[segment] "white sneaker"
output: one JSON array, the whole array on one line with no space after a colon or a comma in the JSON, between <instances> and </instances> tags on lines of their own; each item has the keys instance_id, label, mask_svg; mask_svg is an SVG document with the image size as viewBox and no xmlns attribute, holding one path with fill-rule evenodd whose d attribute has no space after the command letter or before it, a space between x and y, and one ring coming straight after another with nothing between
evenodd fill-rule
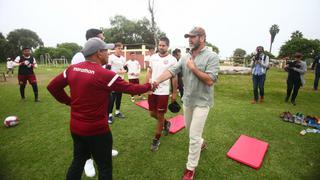
<instances>
[{"instance_id":1,"label":"white sneaker","mask_svg":"<svg viewBox=\"0 0 320 180\"><path fill-rule=\"evenodd\" d=\"M95 175L95 169L93 164L93 160L92 159L88 159L85 164L84 168L85 174L87 177L94 177Z\"/></svg>"},{"instance_id":2,"label":"white sneaker","mask_svg":"<svg viewBox=\"0 0 320 180\"><path fill-rule=\"evenodd\" d=\"M112 150L112 155L113 157L118 155L118 151L113 149Z\"/></svg>"}]
</instances>

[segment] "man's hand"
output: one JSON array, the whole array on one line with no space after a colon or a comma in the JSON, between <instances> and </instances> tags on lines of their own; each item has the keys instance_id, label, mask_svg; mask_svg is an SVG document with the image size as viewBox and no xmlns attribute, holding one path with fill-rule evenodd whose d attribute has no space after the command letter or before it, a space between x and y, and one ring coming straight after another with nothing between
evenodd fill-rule
<instances>
[{"instance_id":1,"label":"man's hand","mask_svg":"<svg viewBox=\"0 0 320 180\"><path fill-rule=\"evenodd\" d=\"M196 68L196 67L194 63L193 59L189 58L191 59L188 59L186 63L188 68L192 71L192 70Z\"/></svg>"},{"instance_id":2,"label":"man's hand","mask_svg":"<svg viewBox=\"0 0 320 180\"><path fill-rule=\"evenodd\" d=\"M152 83L152 91L154 91L159 87L159 83L155 81Z\"/></svg>"}]
</instances>

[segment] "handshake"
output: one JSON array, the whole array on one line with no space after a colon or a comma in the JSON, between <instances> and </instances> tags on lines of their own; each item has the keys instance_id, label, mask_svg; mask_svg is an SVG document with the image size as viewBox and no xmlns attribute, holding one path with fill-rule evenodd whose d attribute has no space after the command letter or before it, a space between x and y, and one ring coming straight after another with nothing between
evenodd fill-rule
<instances>
[{"instance_id":1,"label":"handshake","mask_svg":"<svg viewBox=\"0 0 320 180\"><path fill-rule=\"evenodd\" d=\"M151 91L155 91L159 86L159 83L155 81L151 84Z\"/></svg>"}]
</instances>

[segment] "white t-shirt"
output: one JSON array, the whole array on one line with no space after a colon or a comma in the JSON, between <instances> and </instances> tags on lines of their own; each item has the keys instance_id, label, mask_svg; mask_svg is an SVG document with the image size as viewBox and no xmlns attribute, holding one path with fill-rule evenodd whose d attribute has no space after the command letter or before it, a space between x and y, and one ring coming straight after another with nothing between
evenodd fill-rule
<instances>
[{"instance_id":1,"label":"white t-shirt","mask_svg":"<svg viewBox=\"0 0 320 180\"><path fill-rule=\"evenodd\" d=\"M72 66L74 64L77 64L85 61L85 59L84 55L80 52L79 52L75 54L72 59L71 62Z\"/></svg>"},{"instance_id":2,"label":"white t-shirt","mask_svg":"<svg viewBox=\"0 0 320 180\"><path fill-rule=\"evenodd\" d=\"M139 75L131 75L131 73L140 74L141 69L140 64L137 60L128 60L126 63L126 64L128 68L128 79L139 79Z\"/></svg>"},{"instance_id":3,"label":"white t-shirt","mask_svg":"<svg viewBox=\"0 0 320 180\"><path fill-rule=\"evenodd\" d=\"M120 77L124 78L124 74L119 74L119 71L123 70L123 66L125 65L126 61L124 57L122 56L119 57L113 54L109 56L108 61L108 65L111 65L111 70L116 73L120 75Z\"/></svg>"},{"instance_id":4,"label":"white t-shirt","mask_svg":"<svg viewBox=\"0 0 320 180\"><path fill-rule=\"evenodd\" d=\"M10 61L7 61L7 67L8 69L12 69L14 67L14 63L11 59Z\"/></svg>"},{"instance_id":5,"label":"white t-shirt","mask_svg":"<svg viewBox=\"0 0 320 180\"><path fill-rule=\"evenodd\" d=\"M149 62L151 57L150 55L146 55L144 58L145 63L146 62Z\"/></svg>"},{"instance_id":6,"label":"white t-shirt","mask_svg":"<svg viewBox=\"0 0 320 180\"><path fill-rule=\"evenodd\" d=\"M162 73L177 63L177 60L171 55L170 54L164 57L160 57L159 54L155 54L151 56L150 61L150 65L149 65L151 68L152 69L151 82L155 81ZM167 80L159 84L159 86L153 93L153 94L158 95L169 95L170 93L170 79Z\"/></svg>"}]
</instances>

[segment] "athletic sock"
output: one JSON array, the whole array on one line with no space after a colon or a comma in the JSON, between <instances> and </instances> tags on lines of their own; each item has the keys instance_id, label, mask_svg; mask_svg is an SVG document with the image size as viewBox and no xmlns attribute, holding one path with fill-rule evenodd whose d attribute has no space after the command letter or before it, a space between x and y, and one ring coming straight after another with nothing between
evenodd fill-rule
<instances>
[{"instance_id":1,"label":"athletic sock","mask_svg":"<svg viewBox=\"0 0 320 180\"><path fill-rule=\"evenodd\" d=\"M33 92L34 92L35 100L38 100L38 90L37 83L33 83L35 84L32 84Z\"/></svg>"},{"instance_id":2,"label":"athletic sock","mask_svg":"<svg viewBox=\"0 0 320 180\"><path fill-rule=\"evenodd\" d=\"M20 85L20 94L22 99L25 99L25 86L27 85L22 84L24 85Z\"/></svg>"},{"instance_id":3,"label":"athletic sock","mask_svg":"<svg viewBox=\"0 0 320 180\"><path fill-rule=\"evenodd\" d=\"M155 137L155 139L159 140L161 136L161 134L156 134Z\"/></svg>"}]
</instances>

